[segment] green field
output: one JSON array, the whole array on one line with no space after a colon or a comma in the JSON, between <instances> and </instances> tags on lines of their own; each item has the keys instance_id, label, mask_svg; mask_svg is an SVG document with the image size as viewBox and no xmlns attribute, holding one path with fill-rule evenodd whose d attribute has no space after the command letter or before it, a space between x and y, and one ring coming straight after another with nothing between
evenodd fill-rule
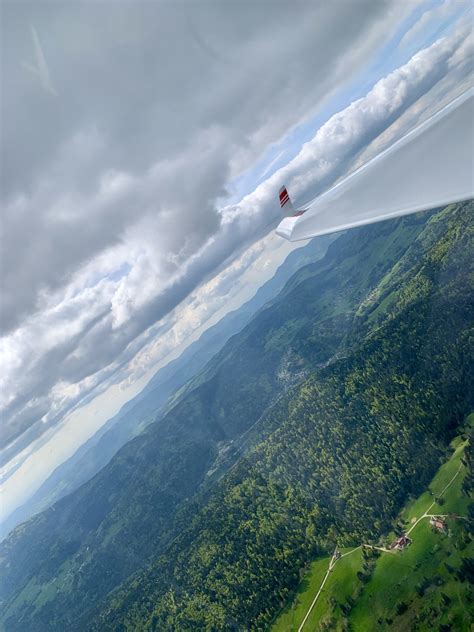
<instances>
[{"instance_id":1,"label":"green field","mask_svg":"<svg viewBox=\"0 0 474 632\"><path fill-rule=\"evenodd\" d=\"M272 628L276 632L283 632L289 630L297 629L309 608L314 597L323 579L328 567L330 557L324 557L313 562L308 572L306 573L299 586L297 594L293 602L287 605Z\"/></svg>"},{"instance_id":2,"label":"green field","mask_svg":"<svg viewBox=\"0 0 474 632\"><path fill-rule=\"evenodd\" d=\"M471 629L470 624L474 613L472 588L468 582L460 582L457 575L463 557L471 557L474 552L474 546L466 530L466 521L448 518L449 534L436 533L430 526L428 518L423 518L410 533L413 543L409 548L395 556L384 554L378 560L371 579L365 586L349 615L350 626L355 630L368 630L376 624L378 629L405 630L417 629L424 630L445 628L458 631ZM460 464L466 443L457 439L455 452L449 461L440 468L428 491L408 506L401 516L408 523L421 516L456 473L461 465L460 473L446 492L444 505L435 504L429 513L467 515L468 498L462 494L461 487L466 469Z\"/></svg>"},{"instance_id":3,"label":"green field","mask_svg":"<svg viewBox=\"0 0 474 632\"><path fill-rule=\"evenodd\" d=\"M448 531L445 535L430 528L428 516L416 522L435 501L428 514L445 514L468 515L469 498L461 489L467 469L463 457L468 440L458 436L452 443L453 452L448 461L441 466L426 492L406 505L397 522L411 530L412 545L402 552L384 553L375 558L357 549L337 562L302 630L351 630L365 632L369 630L438 630L469 631L474 620L474 593L469 581L460 577L459 571L463 559L474 557L474 545L468 530L470 523L462 518L447 517ZM280 632L298 630L320 586L328 567L330 557L316 560L301 582L296 597L281 613L271 630ZM474 415L470 415L467 426L473 427ZM384 540L391 541L395 534L389 534Z\"/></svg>"},{"instance_id":4,"label":"green field","mask_svg":"<svg viewBox=\"0 0 474 632\"><path fill-rule=\"evenodd\" d=\"M361 549L353 550L344 548L341 552L348 554L338 561L330 575L321 594L320 598L311 612L304 626L303 630L314 630L318 622L325 616L328 609L328 601L336 596L339 601L349 598L353 591L353 579L362 568L362 554ZM310 569L303 579L298 589L298 593L292 603L288 605L280 615L272 628L273 632L289 632L293 630L298 630L320 586L328 568L330 557L319 559L312 564Z\"/></svg>"}]
</instances>

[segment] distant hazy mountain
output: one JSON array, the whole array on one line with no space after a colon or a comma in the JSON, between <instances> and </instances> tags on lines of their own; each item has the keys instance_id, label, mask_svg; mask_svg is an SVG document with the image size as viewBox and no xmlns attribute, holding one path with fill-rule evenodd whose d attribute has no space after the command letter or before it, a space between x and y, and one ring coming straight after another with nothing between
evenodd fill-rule
<instances>
[{"instance_id":1,"label":"distant hazy mountain","mask_svg":"<svg viewBox=\"0 0 474 632\"><path fill-rule=\"evenodd\" d=\"M264 630L298 583L301 569L315 556L377 535L389 526L402 504L431 478L456 427L473 404L470 335L472 331L472 201L430 215L426 213L349 231L330 245L324 259L298 269L275 298L261 310L190 381L171 409L120 449L96 477L13 531L0 545L1 621L8 632L64 630Z\"/></svg>"},{"instance_id":2,"label":"distant hazy mountain","mask_svg":"<svg viewBox=\"0 0 474 632\"><path fill-rule=\"evenodd\" d=\"M14 527L76 489L96 474L126 442L138 434L150 423L157 420L166 407L167 401L217 353L231 336L239 332L262 306L277 295L289 278L300 268L323 257L329 244L335 239L332 235L310 241L307 245L292 251L278 268L273 277L258 289L255 295L238 309L227 314L216 324L208 329L176 359L158 371L139 394L124 405L118 413L108 421L65 462L56 468L30 500L14 511L0 526L0 537L5 537Z\"/></svg>"}]
</instances>

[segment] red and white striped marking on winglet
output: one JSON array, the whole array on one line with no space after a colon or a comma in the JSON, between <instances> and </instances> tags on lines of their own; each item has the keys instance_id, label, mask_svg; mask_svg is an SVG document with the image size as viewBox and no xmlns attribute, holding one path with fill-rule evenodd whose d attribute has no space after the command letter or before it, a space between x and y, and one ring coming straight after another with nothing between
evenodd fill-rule
<instances>
[{"instance_id":1,"label":"red and white striped marking on winglet","mask_svg":"<svg viewBox=\"0 0 474 632\"><path fill-rule=\"evenodd\" d=\"M279 196L281 207L282 209L289 200L290 199L288 193L285 186L280 191Z\"/></svg>"}]
</instances>

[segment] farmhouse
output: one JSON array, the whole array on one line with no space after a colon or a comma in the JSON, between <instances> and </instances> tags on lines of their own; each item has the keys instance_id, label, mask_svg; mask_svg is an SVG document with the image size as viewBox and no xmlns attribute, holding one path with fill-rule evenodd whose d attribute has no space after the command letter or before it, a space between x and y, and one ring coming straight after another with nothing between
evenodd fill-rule
<instances>
[{"instance_id":1,"label":"farmhouse","mask_svg":"<svg viewBox=\"0 0 474 632\"><path fill-rule=\"evenodd\" d=\"M390 545L390 549L393 550L402 550L408 546L412 543L412 540L405 534L403 534L398 538Z\"/></svg>"},{"instance_id":2,"label":"farmhouse","mask_svg":"<svg viewBox=\"0 0 474 632\"><path fill-rule=\"evenodd\" d=\"M430 525L437 530L441 532L446 532L447 528L446 522L445 521L442 517L436 516L431 516L430 521Z\"/></svg>"}]
</instances>

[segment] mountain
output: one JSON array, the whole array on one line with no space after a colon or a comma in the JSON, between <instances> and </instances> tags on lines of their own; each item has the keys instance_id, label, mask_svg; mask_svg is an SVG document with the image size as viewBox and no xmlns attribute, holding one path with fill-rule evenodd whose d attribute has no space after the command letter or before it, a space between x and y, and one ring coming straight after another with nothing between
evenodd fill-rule
<instances>
[{"instance_id":1,"label":"mountain","mask_svg":"<svg viewBox=\"0 0 474 632\"><path fill-rule=\"evenodd\" d=\"M350 231L331 244L324 258L297 271L276 298L266 305L190 382L173 408L122 448L94 478L44 512L14 530L1 546L2 620L7 630L121 629L179 630L260 629L266 626L298 582L300 569L314 556L335 547L375 536L390 523L405 500L429 481L460 420L472 406L472 294L472 201L431 214L423 214Z\"/></svg>"},{"instance_id":2,"label":"mountain","mask_svg":"<svg viewBox=\"0 0 474 632\"><path fill-rule=\"evenodd\" d=\"M323 257L329 244L335 239L332 235L313 240L306 245L291 252L277 270L272 278L260 287L254 296L239 308L227 314L216 324L210 327L177 358L158 371L140 393L124 405L118 413L108 421L65 462L58 466L29 500L18 508L0 524L0 538L4 537L17 525L50 506L85 483L104 467L122 446L139 433L150 423L157 420L162 414L170 397L206 365L209 360L219 351L230 337L240 331L266 302L278 294L288 279L300 268Z\"/></svg>"}]
</instances>

